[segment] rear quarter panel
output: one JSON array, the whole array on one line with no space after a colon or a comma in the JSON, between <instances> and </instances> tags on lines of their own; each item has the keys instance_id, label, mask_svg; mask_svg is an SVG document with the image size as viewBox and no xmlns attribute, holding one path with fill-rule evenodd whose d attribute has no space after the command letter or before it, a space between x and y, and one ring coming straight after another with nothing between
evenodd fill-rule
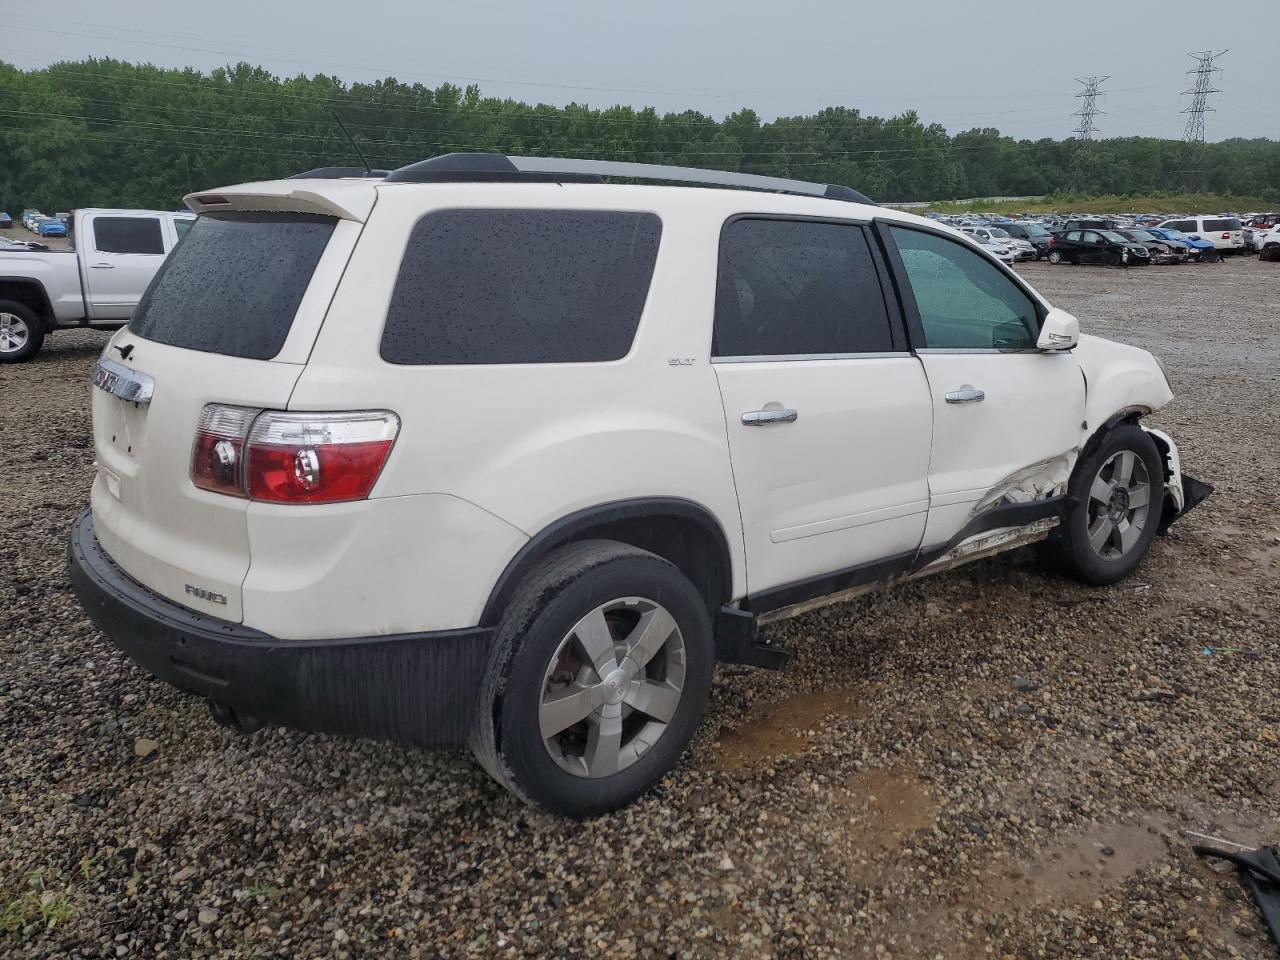
<instances>
[{"instance_id":1,"label":"rear quarter panel","mask_svg":"<svg viewBox=\"0 0 1280 960\"><path fill-rule=\"evenodd\" d=\"M384 187L289 404L295 410L341 407L391 409L401 417L401 432L372 498L447 495L474 505L529 537L579 509L639 497L678 497L705 507L723 526L733 562L735 596L745 592L743 545L720 396L709 359L720 216L706 216L697 202L657 205L652 191L611 188L608 209L653 212L663 220L662 237L649 295L630 354L617 361L594 363L410 366L385 363L379 355L381 334L399 265L412 227L427 211L464 205L503 208L602 209L596 188L516 185L402 185ZM450 601L479 613L493 584L493 560L470 549L471 576L456 578L455 588L469 595ZM454 549L445 530L401 529L419 555L401 561L431 566L437 553ZM500 570L522 544L494 528L490 550ZM403 596L387 602L423 606L423 596Z\"/></svg>"}]
</instances>

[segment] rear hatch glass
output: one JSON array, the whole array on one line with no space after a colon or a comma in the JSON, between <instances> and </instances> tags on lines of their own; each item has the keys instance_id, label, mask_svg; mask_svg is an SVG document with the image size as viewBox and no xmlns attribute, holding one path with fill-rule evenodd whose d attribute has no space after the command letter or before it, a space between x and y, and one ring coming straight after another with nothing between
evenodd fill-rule
<instances>
[{"instance_id":1,"label":"rear hatch glass","mask_svg":"<svg viewBox=\"0 0 1280 960\"><path fill-rule=\"evenodd\" d=\"M300 213L237 213L204 214L196 221L157 274L138 306L129 327L138 336L171 346L241 358L264 360L274 357L284 345L300 302L337 223L336 218Z\"/></svg>"}]
</instances>

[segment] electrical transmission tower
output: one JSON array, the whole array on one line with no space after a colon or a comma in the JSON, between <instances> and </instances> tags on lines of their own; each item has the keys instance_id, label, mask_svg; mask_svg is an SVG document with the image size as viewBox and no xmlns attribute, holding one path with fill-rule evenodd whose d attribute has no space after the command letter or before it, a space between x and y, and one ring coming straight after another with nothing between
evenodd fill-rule
<instances>
[{"instance_id":1,"label":"electrical transmission tower","mask_svg":"<svg viewBox=\"0 0 1280 960\"><path fill-rule=\"evenodd\" d=\"M1080 141L1087 141L1092 139L1092 134L1099 131L1094 122L1095 118L1102 112L1097 109L1097 100L1101 93L1098 87L1110 77L1090 77L1088 78L1077 78L1077 82L1083 85L1084 89L1075 96L1082 100L1081 109L1072 115L1080 119L1079 126L1072 131Z\"/></svg>"},{"instance_id":2,"label":"electrical transmission tower","mask_svg":"<svg viewBox=\"0 0 1280 960\"><path fill-rule=\"evenodd\" d=\"M1213 86L1214 75L1223 71L1214 65L1215 60L1225 54L1227 49L1216 51L1205 51L1187 54L1197 61L1197 66L1186 72L1193 78L1192 87L1181 94L1192 98L1190 105L1180 112L1188 115L1184 133L1184 169L1179 172L1182 183L1188 190L1199 191L1204 189L1205 174L1203 157L1205 138L1205 114L1214 110L1208 106L1209 95L1222 92Z\"/></svg>"},{"instance_id":3,"label":"electrical transmission tower","mask_svg":"<svg viewBox=\"0 0 1280 960\"><path fill-rule=\"evenodd\" d=\"M1184 140L1190 144L1203 143L1205 138L1204 113L1214 111L1207 104L1209 95L1222 92L1212 86L1214 73L1222 73L1221 68L1214 66L1214 61L1229 51L1205 51L1188 55L1197 60L1197 66L1187 72L1194 78L1191 88L1182 92L1184 96L1190 95L1192 99L1190 106L1180 112L1189 114L1184 132Z\"/></svg>"}]
</instances>

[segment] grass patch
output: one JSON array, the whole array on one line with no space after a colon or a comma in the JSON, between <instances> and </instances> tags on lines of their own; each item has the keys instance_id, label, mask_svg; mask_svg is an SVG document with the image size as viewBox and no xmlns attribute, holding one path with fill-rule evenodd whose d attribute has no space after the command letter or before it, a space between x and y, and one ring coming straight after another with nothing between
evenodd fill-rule
<instances>
[{"instance_id":1,"label":"grass patch","mask_svg":"<svg viewBox=\"0 0 1280 960\"><path fill-rule=\"evenodd\" d=\"M1013 201L976 200L962 203L939 202L923 207L909 208L912 213L935 212L946 214L957 213L1041 214L1060 213L1166 213L1203 214L1227 212L1265 212L1276 208L1279 204L1257 197L1209 194L1158 194L1096 196L1068 194L1049 196L1037 200ZM892 202L884 205L893 208Z\"/></svg>"},{"instance_id":2,"label":"grass patch","mask_svg":"<svg viewBox=\"0 0 1280 960\"><path fill-rule=\"evenodd\" d=\"M35 871L26 875L24 888L15 895L6 892L0 902L4 902L3 910L0 914L0 934L17 935L25 938L43 930L52 930L67 923L79 915L83 908L81 897L73 886L58 888L48 886L43 871Z\"/></svg>"}]
</instances>

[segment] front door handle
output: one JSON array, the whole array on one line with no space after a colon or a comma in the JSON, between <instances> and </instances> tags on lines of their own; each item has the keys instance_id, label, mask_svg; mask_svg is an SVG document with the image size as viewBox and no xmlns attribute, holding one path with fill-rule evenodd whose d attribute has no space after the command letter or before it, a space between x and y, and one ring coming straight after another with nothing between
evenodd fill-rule
<instances>
[{"instance_id":1,"label":"front door handle","mask_svg":"<svg viewBox=\"0 0 1280 960\"><path fill-rule=\"evenodd\" d=\"M945 394L946 403L957 404L980 402L985 399L985 393L983 390L967 386L960 389Z\"/></svg>"},{"instance_id":2,"label":"front door handle","mask_svg":"<svg viewBox=\"0 0 1280 960\"><path fill-rule=\"evenodd\" d=\"M95 263L90 265L91 269L114 269L114 265L107 263Z\"/></svg>"},{"instance_id":3,"label":"front door handle","mask_svg":"<svg viewBox=\"0 0 1280 960\"><path fill-rule=\"evenodd\" d=\"M778 423L794 423L798 418L798 412L794 409L783 408L779 409L760 410L743 413L740 421L747 426L761 426Z\"/></svg>"}]
</instances>

